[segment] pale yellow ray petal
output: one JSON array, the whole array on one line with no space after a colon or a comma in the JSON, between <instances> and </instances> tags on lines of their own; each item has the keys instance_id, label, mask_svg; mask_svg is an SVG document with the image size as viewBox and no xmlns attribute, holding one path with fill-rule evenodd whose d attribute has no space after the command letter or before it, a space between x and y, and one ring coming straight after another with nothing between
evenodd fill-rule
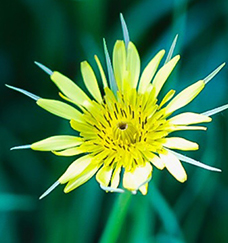
<instances>
[{"instance_id":1,"label":"pale yellow ray petal","mask_svg":"<svg viewBox=\"0 0 228 243\"><path fill-rule=\"evenodd\" d=\"M141 93L145 93L143 92L147 91L148 86L152 79L155 73L156 72L161 60L165 53L165 50L160 50L155 56L147 65L143 71L140 79L139 84L138 92Z\"/></svg>"},{"instance_id":2,"label":"pale yellow ray petal","mask_svg":"<svg viewBox=\"0 0 228 243\"><path fill-rule=\"evenodd\" d=\"M173 97L175 93L175 90L170 90L165 96L162 100L158 108L159 109Z\"/></svg>"},{"instance_id":3,"label":"pale yellow ray petal","mask_svg":"<svg viewBox=\"0 0 228 243\"><path fill-rule=\"evenodd\" d=\"M143 194L141 195L146 195L148 191L148 183L145 184L139 188L139 191Z\"/></svg>"},{"instance_id":4,"label":"pale yellow ray petal","mask_svg":"<svg viewBox=\"0 0 228 243\"><path fill-rule=\"evenodd\" d=\"M96 77L93 70L87 61L83 61L82 63L81 61L81 71L84 82L88 90L95 99L100 103L102 102L102 98L98 84Z\"/></svg>"},{"instance_id":5,"label":"pale yellow ray petal","mask_svg":"<svg viewBox=\"0 0 228 243\"><path fill-rule=\"evenodd\" d=\"M161 153L159 154L165 165L167 169L178 181L183 182L187 180L187 175L181 163L177 157L167 150L166 150L164 154Z\"/></svg>"},{"instance_id":6,"label":"pale yellow ray petal","mask_svg":"<svg viewBox=\"0 0 228 243\"><path fill-rule=\"evenodd\" d=\"M180 56L178 55L174 57L160 69L159 70L154 78L153 83L155 90L155 95L157 96L159 93L164 84L170 75L172 71L176 65L180 58Z\"/></svg>"},{"instance_id":7,"label":"pale yellow ray petal","mask_svg":"<svg viewBox=\"0 0 228 243\"><path fill-rule=\"evenodd\" d=\"M124 173L123 180L123 187L129 190L135 191L136 190L151 176L152 171L152 167L150 163L145 163L147 164L143 167L141 167L137 166L133 172L129 171L125 171Z\"/></svg>"},{"instance_id":8,"label":"pale yellow ray petal","mask_svg":"<svg viewBox=\"0 0 228 243\"><path fill-rule=\"evenodd\" d=\"M206 122L210 122L212 119L210 117L200 114L190 112L187 112L180 114L173 117L168 120L171 123L175 125L187 125L201 123Z\"/></svg>"},{"instance_id":9,"label":"pale yellow ray petal","mask_svg":"<svg viewBox=\"0 0 228 243\"><path fill-rule=\"evenodd\" d=\"M83 140L79 137L72 136L66 135L60 135L58 136L53 136L39 141L32 144L31 147L34 150L47 151L60 150L65 149L79 145L83 143Z\"/></svg>"},{"instance_id":10,"label":"pale yellow ray petal","mask_svg":"<svg viewBox=\"0 0 228 243\"><path fill-rule=\"evenodd\" d=\"M108 86L108 85L105 73L104 72L103 68L98 57L95 55L94 57L98 67L101 77L103 84L103 86L104 88Z\"/></svg>"},{"instance_id":11,"label":"pale yellow ray petal","mask_svg":"<svg viewBox=\"0 0 228 243\"><path fill-rule=\"evenodd\" d=\"M58 180L61 184L64 184L69 181L74 179L75 178L85 170L91 163L92 157L90 155L86 155L84 156L79 158L74 161L67 169L64 173Z\"/></svg>"},{"instance_id":12,"label":"pale yellow ray petal","mask_svg":"<svg viewBox=\"0 0 228 243\"><path fill-rule=\"evenodd\" d=\"M166 114L169 115L176 110L186 105L192 101L201 91L205 86L205 85L204 81L198 81L185 89L177 95L174 98L166 107Z\"/></svg>"},{"instance_id":13,"label":"pale yellow ray petal","mask_svg":"<svg viewBox=\"0 0 228 243\"><path fill-rule=\"evenodd\" d=\"M85 94L83 90L76 85L75 83L65 76L60 73L55 71L51 76L50 75L52 81L53 81L63 94L73 101L74 101L76 105L82 105L86 107L88 107L90 103L90 101L89 97Z\"/></svg>"},{"instance_id":14,"label":"pale yellow ray petal","mask_svg":"<svg viewBox=\"0 0 228 243\"><path fill-rule=\"evenodd\" d=\"M172 131L187 130L203 130L203 131L207 130L207 128L202 126L181 126L177 125L177 126L171 128Z\"/></svg>"},{"instance_id":15,"label":"pale yellow ray petal","mask_svg":"<svg viewBox=\"0 0 228 243\"><path fill-rule=\"evenodd\" d=\"M164 142L163 146L173 149L184 150L197 150L199 148L198 144L190 141L183 138L177 137L171 137L169 138L165 138L165 144Z\"/></svg>"},{"instance_id":16,"label":"pale yellow ray petal","mask_svg":"<svg viewBox=\"0 0 228 243\"><path fill-rule=\"evenodd\" d=\"M119 185L120 177L121 167L119 166L117 166L114 171L111 179L111 188L117 188Z\"/></svg>"},{"instance_id":17,"label":"pale yellow ray petal","mask_svg":"<svg viewBox=\"0 0 228 243\"><path fill-rule=\"evenodd\" d=\"M114 73L118 88L121 90L122 90L123 81L125 77L126 65L126 50L125 46L124 41L117 40L114 47L113 52L113 67Z\"/></svg>"},{"instance_id":18,"label":"pale yellow ray petal","mask_svg":"<svg viewBox=\"0 0 228 243\"><path fill-rule=\"evenodd\" d=\"M71 191L85 183L96 173L99 168L99 166L97 165L90 165L79 175L75 178L69 181L64 189L64 192L67 193Z\"/></svg>"},{"instance_id":19,"label":"pale yellow ray petal","mask_svg":"<svg viewBox=\"0 0 228 243\"><path fill-rule=\"evenodd\" d=\"M79 147L74 147L72 148L67 149L60 151L52 151L55 155L60 156L72 156L80 154L86 152L84 151Z\"/></svg>"},{"instance_id":20,"label":"pale yellow ray petal","mask_svg":"<svg viewBox=\"0 0 228 243\"><path fill-rule=\"evenodd\" d=\"M137 50L135 46L132 42L129 42L127 51L127 55L126 68L129 74L129 79L130 87L135 88L136 88L139 80L140 68L140 58Z\"/></svg>"},{"instance_id":21,"label":"pale yellow ray petal","mask_svg":"<svg viewBox=\"0 0 228 243\"><path fill-rule=\"evenodd\" d=\"M164 167L165 166L163 162L158 156L151 152L147 150L143 151L141 151L148 161L149 161L155 166L159 169L162 170Z\"/></svg>"},{"instance_id":22,"label":"pale yellow ray petal","mask_svg":"<svg viewBox=\"0 0 228 243\"><path fill-rule=\"evenodd\" d=\"M99 183L100 184L105 187L107 187L109 184L111 178L112 172L113 170L111 166L105 166L105 165L100 169L99 169L98 173L96 175L96 179Z\"/></svg>"},{"instance_id":23,"label":"pale yellow ray petal","mask_svg":"<svg viewBox=\"0 0 228 243\"><path fill-rule=\"evenodd\" d=\"M77 120L81 120L82 116L82 115L78 110L71 106L63 102L55 100L47 99L42 99L42 98L36 101L37 105L38 105L49 112L57 116L61 117L65 119L71 120L72 119Z\"/></svg>"}]
</instances>

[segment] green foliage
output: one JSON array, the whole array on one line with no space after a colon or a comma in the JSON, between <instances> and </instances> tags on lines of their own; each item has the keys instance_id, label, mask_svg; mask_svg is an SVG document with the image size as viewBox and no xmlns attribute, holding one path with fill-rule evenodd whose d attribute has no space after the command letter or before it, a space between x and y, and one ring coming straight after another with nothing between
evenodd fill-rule
<instances>
[{"instance_id":1,"label":"green foliage","mask_svg":"<svg viewBox=\"0 0 228 243\"><path fill-rule=\"evenodd\" d=\"M6 243L44 243L74 243L107 242L147 243L152 242L159 243L228 242L227 224L228 220L227 172L228 168L227 154L228 120L228 111L215 115L206 132L181 132L185 137L199 142L201 149L187 154L192 157L210 165L222 168L221 174L204 170L184 164L188 174L188 181L181 185L165 171L154 170L153 176L147 196L107 194L101 190L94 179L67 195L63 194L61 185L46 198L40 201L38 199L42 192L60 176L74 158L61 158L45 152L37 152L28 150L20 151L9 151L10 147L17 145L28 144L52 135L72 133L67 122L53 116L38 108L33 100L6 88L4 83L25 89L44 98L57 98L57 90L47 76L32 62L37 61L47 65L50 69L59 71L73 79L84 89L79 69L81 60L88 60L92 66L96 67L93 55L97 54L105 64L102 41L105 37L110 54L115 40L122 37L119 13L123 13L129 30L130 37L139 49L143 68L154 54L162 48L168 50L175 35L179 34L175 54L181 53L181 61L165 87L164 93L171 87L179 91L190 84L205 77L228 57L228 2L224 0L213 1L195 0L127 0L123 1L91 0L54 1L48 0L33 1L29 0L15 0L0 2L1 37L0 42L0 92L1 106L0 133L0 176L1 180L0 191L0 241ZM207 86L200 96L188 106L188 110L201 112L228 103L227 93L228 89L227 68L226 66Z\"/></svg>"}]
</instances>

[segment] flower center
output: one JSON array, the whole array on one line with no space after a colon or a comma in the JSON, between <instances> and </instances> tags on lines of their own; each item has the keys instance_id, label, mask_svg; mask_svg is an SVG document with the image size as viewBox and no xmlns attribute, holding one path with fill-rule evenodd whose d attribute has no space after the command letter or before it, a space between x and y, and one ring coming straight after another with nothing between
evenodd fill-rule
<instances>
[{"instance_id":1,"label":"flower center","mask_svg":"<svg viewBox=\"0 0 228 243\"><path fill-rule=\"evenodd\" d=\"M118 128L121 130L126 130L128 128L128 124L124 122L120 122L118 125Z\"/></svg>"}]
</instances>

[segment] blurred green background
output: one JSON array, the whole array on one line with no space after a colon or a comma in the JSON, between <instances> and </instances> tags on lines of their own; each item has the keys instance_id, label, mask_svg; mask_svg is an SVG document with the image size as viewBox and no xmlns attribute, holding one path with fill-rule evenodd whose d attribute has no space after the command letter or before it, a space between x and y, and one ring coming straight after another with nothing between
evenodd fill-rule
<instances>
[{"instance_id":1,"label":"blurred green background","mask_svg":"<svg viewBox=\"0 0 228 243\"><path fill-rule=\"evenodd\" d=\"M212 123L208 125L208 131L181 132L182 136L200 142L200 151L184 153L207 164L222 168L222 173L209 172L184 163L189 179L183 184L176 181L168 172L155 170L147 196L138 195L130 197L127 195L107 194L100 189L94 178L84 185L69 194L63 194L61 185L46 198L39 202L38 197L62 174L74 158L57 157L50 153L30 151L31 150L9 151L10 147L30 143L52 135L65 134L74 134L67 122L42 110L30 99L5 87L5 83L25 89L45 98L58 98L57 89L46 74L32 62L39 61L53 70L58 70L74 80L82 87L79 65L82 60L89 60L92 66L96 67L93 55L97 53L104 65L102 38L106 38L110 53L116 39L122 38L119 13L123 13L129 29L131 39L138 48L144 68L150 58L161 48L168 50L174 37L178 32L179 38L175 53L181 53L181 60L164 89L163 94L171 87L179 91L194 82L206 76L221 63L228 60L228 2L224 0L124 0L109 1L105 0L64 0L13 0L0 2L0 95L1 103L0 138L0 242L7 243L74 243L98 242L102 238L102 242L125 242L129 243L154 242L158 243L203 242L228 242L228 161L227 157L228 111L215 115ZM228 70L226 66L210 83L196 100L188 106L186 110L201 112L228 103Z\"/></svg>"}]
</instances>

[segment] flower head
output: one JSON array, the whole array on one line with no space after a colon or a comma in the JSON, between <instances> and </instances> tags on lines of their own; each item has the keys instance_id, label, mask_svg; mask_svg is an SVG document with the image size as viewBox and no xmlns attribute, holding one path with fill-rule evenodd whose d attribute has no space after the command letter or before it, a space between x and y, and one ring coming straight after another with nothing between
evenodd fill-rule
<instances>
[{"instance_id":1,"label":"flower head","mask_svg":"<svg viewBox=\"0 0 228 243\"><path fill-rule=\"evenodd\" d=\"M202 126L195 126L195 124L211 122L211 115L228 108L226 105L204 113L185 112L172 117L174 112L190 103L202 90L205 86L220 70L225 64L221 65L207 77L191 85L175 96L175 90L170 90L158 103L158 95L180 58L179 54L172 57L177 37L173 42L165 62L162 66L161 61L165 53L164 49L159 51L140 74L140 57L134 44L130 41L126 25L121 15L121 21L125 40L117 40L114 46L112 64L104 40L104 48L107 65L108 79L97 56L94 57L98 67L103 85L103 90L101 91L93 70L87 61L81 62L81 72L86 87L91 95L92 99L72 81L58 72L51 70L39 63L35 63L49 74L51 79L60 91L60 96L67 102L41 98L26 91L18 88L10 87L33 98L39 106L53 114L69 120L71 128L80 135L53 136L29 145L15 147L12 149L27 148L43 151L50 151L59 156L70 156L81 155L68 168L55 184L46 191L41 197L45 196L59 184L67 184L64 191L68 192L80 186L96 174L96 179L104 190L122 192L126 189L134 193L139 189L143 195L147 193L148 183L152 176L153 167L156 167L161 170L165 168L180 182L186 181L187 175L180 160L211 170L220 171L220 170L206 165L171 150L198 150L198 144L180 137L171 136L172 132L182 130L207 130ZM122 176L122 187L120 182Z\"/></svg>"}]
</instances>

